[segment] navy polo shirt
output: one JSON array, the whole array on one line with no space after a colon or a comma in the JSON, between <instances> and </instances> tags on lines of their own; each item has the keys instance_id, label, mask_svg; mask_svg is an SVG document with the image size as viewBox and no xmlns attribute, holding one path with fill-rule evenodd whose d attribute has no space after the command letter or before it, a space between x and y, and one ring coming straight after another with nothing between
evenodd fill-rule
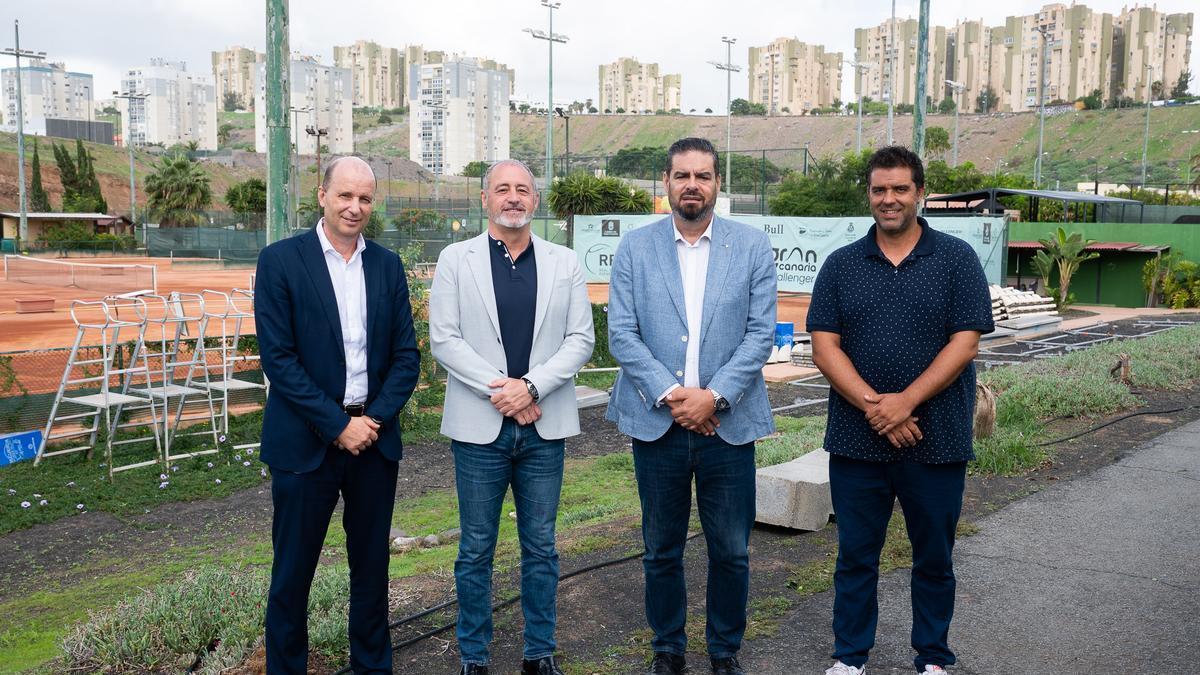
<instances>
[{"instance_id":1,"label":"navy polo shirt","mask_svg":"<svg viewBox=\"0 0 1200 675\"><path fill-rule=\"evenodd\" d=\"M921 237L911 253L896 267L883 255L875 239L876 226L872 226L864 237L832 253L818 273L807 318L807 330L839 333L841 347L865 382L879 393L900 393L927 369L955 332L967 330L989 333L994 330L988 285L977 255L967 242L930 228L920 217ZM863 412L830 389L825 449L832 453L864 461L913 461L925 463L948 463L973 459L972 430L975 399L975 368L970 363L952 384L919 407L913 413L924 436L914 447L895 449L885 437L872 430Z\"/></svg>"},{"instance_id":2,"label":"navy polo shirt","mask_svg":"<svg viewBox=\"0 0 1200 675\"><path fill-rule=\"evenodd\" d=\"M533 337L537 290L537 271L532 240L515 261L510 259L508 251L503 242L489 236L489 242L492 279L502 343L506 357L507 373L509 378L522 378L528 373Z\"/></svg>"}]
</instances>

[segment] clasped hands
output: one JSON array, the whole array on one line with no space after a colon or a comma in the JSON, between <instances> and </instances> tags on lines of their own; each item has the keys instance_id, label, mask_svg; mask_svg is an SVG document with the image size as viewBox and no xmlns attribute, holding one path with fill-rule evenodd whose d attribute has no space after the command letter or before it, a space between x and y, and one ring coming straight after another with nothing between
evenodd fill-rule
<instances>
[{"instance_id":1,"label":"clasped hands","mask_svg":"<svg viewBox=\"0 0 1200 675\"><path fill-rule=\"evenodd\" d=\"M335 445L349 452L353 455L357 455L378 439L379 424L369 417L363 416L350 417L350 422L334 441Z\"/></svg>"},{"instance_id":2,"label":"clasped hands","mask_svg":"<svg viewBox=\"0 0 1200 675\"><path fill-rule=\"evenodd\" d=\"M490 397L491 402L498 412L507 417L512 417L518 424L523 426L537 421L541 416L540 408L534 400L524 380L512 378L500 378L489 383L489 388L495 391Z\"/></svg>"},{"instance_id":3,"label":"clasped hands","mask_svg":"<svg viewBox=\"0 0 1200 675\"><path fill-rule=\"evenodd\" d=\"M712 392L708 389L693 387L676 387L663 400L670 410L675 422L684 428L708 436L714 435L720 423L715 414L715 402Z\"/></svg>"},{"instance_id":4,"label":"clasped hands","mask_svg":"<svg viewBox=\"0 0 1200 675\"><path fill-rule=\"evenodd\" d=\"M885 436L895 448L912 447L924 437L917 425L918 418L911 416L916 406L906 394L902 392L898 393L876 394L872 393L864 394L866 405L864 413L869 424L880 435Z\"/></svg>"}]
</instances>

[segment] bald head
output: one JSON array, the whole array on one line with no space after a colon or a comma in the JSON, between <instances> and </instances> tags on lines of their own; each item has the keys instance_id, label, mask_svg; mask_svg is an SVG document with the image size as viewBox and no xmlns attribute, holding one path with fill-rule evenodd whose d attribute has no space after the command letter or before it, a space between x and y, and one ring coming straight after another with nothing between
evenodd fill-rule
<instances>
[{"instance_id":1,"label":"bald head","mask_svg":"<svg viewBox=\"0 0 1200 675\"><path fill-rule=\"evenodd\" d=\"M484 192L488 191L493 173L498 169L503 167L510 166L519 167L529 177L529 184L532 188L535 184L534 175L527 165L520 161L515 159L505 159L491 165L484 174L483 183L483 188Z\"/></svg>"},{"instance_id":2,"label":"bald head","mask_svg":"<svg viewBox=\"0 0 1200 675\"><path fill-rule=\"evenodd\" d=\"M321 187L327 192L330 185L335 178L337 174L348 171L359 175L364 174L369 175L372 181L377 184L377 180L369 164L358 156L344 156L335 159L328 164L324 172Z\"/></svg>"}]
</instances>

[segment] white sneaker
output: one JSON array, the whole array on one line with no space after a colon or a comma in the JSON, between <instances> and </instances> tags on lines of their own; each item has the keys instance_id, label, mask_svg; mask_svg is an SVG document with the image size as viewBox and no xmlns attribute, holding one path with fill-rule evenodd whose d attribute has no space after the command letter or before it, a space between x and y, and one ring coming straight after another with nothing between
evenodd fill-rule
<instances>
[{"instance_id":1,"label":"white sneaker","mask_svg":"<svg viewBox=\"0 0 1200 675\"><path fill-rule=\"evenodd\" d=\"M947 675L947 671L942 667L938 665L927 664L925 667L923 672L928 675L928 674Z\"/></svg>"},{"instance_id":2,"label":"white sneaker","mask_svg":"<svg viewBox=\"0 0 1200 675\"><path fill-rule=\"evenodd\" d=\"M825 675L865 675L866 671L864 666L860 668L847 665L839 661L835 661L832 667L831 667L825 671Z\"/></svg>"}]
</instances>

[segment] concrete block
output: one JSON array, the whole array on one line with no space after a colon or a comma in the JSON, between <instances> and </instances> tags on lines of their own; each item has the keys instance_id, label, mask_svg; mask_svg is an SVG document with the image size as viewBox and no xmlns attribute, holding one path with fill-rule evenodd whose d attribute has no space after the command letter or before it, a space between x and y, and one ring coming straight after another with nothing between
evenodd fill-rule
<instances>
[{"instance_id":1,"label":"concrete block","mask_svg":"<svg viewBox=\"0 0 1200 675\"><path fill-rule=\"evenodd\" d=\"M577 385L575 388L578 408L583 409L607 404L609 400L609 393L586 386Z\"/></svg>"},{"instance_id":2,"label":"concrete block","mask_svg":"<svg viewBox=\"0 0 1200 675\"><path fill-rule=\"evenodd\" d=\"M821 448L792 461L758 469L756 475L756 522L794 529L813 531L823 529L833 512L829 486L828 453Z\"/></svg>"}]
</instances>

